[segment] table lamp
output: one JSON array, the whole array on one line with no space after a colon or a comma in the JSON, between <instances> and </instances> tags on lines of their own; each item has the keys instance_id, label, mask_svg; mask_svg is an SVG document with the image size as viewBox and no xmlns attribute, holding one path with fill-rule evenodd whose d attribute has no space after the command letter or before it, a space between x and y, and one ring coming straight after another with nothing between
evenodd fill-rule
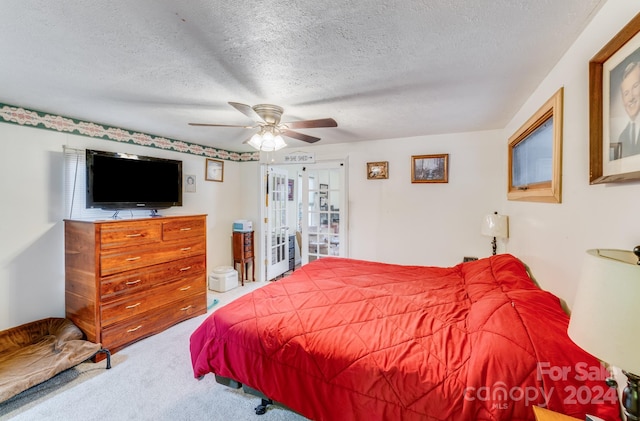
<instances>
[{"instance_id":1,"label":"table lamp","mask_svg":"<svg viewBox=\"0 0 640 421\"><path fill-rule=\"evenodd\" d=\"M486 236L493 237L492 243L492 254L496 256L497 246L497 238L508 238L508 216L504 215L499 215L496 211L492 214L486 215L483 220L481 231L482 235Z\"/></svg>"},{"instance_id":2,"label":"table lamp","mask_svg":"<svg viewBox=\"0 0 640 421\"><path fill-rule=\"evenodd\" d=\"M622 401L627 420L639 421L640 413L638 402L638 384L640 377L636 373L640 373L640 337L638 304L640 297L640 245L632 251L604 249L588 250L573 306L568 329L568 335L577 345L604 362L622 369L627 379L627 385L623 392Z\"/></svg>"}]
</instances>

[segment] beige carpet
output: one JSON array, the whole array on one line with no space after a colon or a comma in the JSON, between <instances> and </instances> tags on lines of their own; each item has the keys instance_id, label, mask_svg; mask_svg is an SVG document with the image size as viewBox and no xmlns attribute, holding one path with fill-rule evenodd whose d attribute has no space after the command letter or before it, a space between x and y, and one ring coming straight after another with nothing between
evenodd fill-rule
<instances>
[{"instance_id":1,"label":"beige carpet","mask_svg":"<svg viewBox=\"0 0 640 421\"><path fill-rule=\"evenodd\" d=\"M265 415L255 416L254 407L260 404L260 398L217 384L212 374L199 381L193 378L189 350L189 336L208 315L204 315L183 322L159 334L135 343L112 356L112 370L105 370L105 362L81 364L0 404L0 420L62 420L66 421L107 420L246 420L275 421L300 421L306 419L286 409L271 405ZM240 296L266 284L257 282L252 282L224 293L210 292L209 300L216 298L220 301L209 310L209 314Z\"/></svg>"}]
</instances>

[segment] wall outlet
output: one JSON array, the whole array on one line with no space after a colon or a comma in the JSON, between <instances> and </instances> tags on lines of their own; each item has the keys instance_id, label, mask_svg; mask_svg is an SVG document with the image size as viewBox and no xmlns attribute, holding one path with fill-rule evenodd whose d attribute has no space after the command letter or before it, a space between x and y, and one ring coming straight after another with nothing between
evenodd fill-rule
<instances>
[{"instance_id":1,"label":"wall outlet","mask_svg":"<svg viewBox=\"0 0 640 421\"><path fill-rule=\"evenodd\" d=\"M463 262L469 262L478 260L478 258L476 257L472 257L467 256L463 257Z\"/></svg>"}]
</instances>

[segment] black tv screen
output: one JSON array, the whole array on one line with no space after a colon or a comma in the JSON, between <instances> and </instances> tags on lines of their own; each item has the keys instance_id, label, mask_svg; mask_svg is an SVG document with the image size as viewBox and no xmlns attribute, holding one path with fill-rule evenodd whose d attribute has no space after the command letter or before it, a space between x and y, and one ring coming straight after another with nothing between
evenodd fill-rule
<instances>
[{"instance_id":1,"label":"black tv screen","mask_svg":"<svg viewBox=\"0 0 640 421\"><path fill-rule=\"evenodd\" d=\"M91 150L87 149L86 154L86 208L119 209L141 208L154 210L182 205L182 161L128 154Z\"/></svg>"}]
</instances>

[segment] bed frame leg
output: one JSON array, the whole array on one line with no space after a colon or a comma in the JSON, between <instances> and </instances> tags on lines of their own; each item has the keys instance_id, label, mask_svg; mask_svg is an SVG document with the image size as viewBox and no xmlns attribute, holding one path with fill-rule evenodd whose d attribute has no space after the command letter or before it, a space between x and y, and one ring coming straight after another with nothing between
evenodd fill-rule
<instances>
[{"instance_id":1,"label":"bed frame leg","mask_svg":"<svg viewBox=\"0 0 640 421\"><path fill-rule=\"evenodd\" d=\"M257 415L261 415L265 414L267 410L267 406L273 404L273 401L270 399L263 399L265 398L261 399L261 404L256 407L255 408L255 412Z\"/></svg>"},{"instance_id":2,"label":"bed frame leg","mask_svg":"<svg viewBox=\"0 0 640 421\"><path fill-rule=\"evenodd\" d=\"M111 367L111 354L109 350L105 348L102 348L96 352L96 355L100 353L104 353L106 356L106 369L110 369Z\"/></svg>"}]
</instances>

